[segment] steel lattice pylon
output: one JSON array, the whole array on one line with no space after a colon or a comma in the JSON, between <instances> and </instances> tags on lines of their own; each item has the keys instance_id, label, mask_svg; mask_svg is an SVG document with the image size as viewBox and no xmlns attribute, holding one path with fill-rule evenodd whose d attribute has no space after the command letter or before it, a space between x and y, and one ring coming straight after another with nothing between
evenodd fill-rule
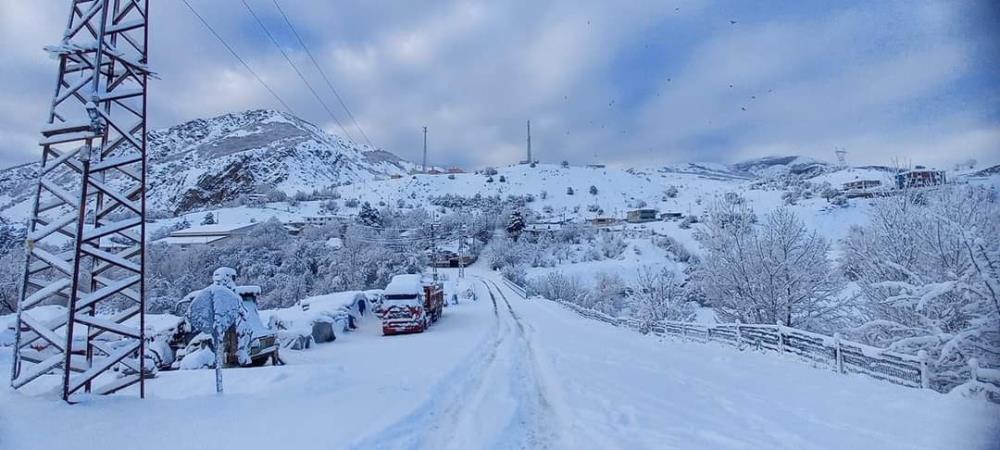
<instances>
[{"instance_id":1,"label":"steel lattice pylon","mask_svg":"<svg viewBox=\"0 0 1000 450\"><path fill-rule=\"evenodd\" d=\"M146 104L148 20L147 0L73 0L62 43L45 49L59 60L59 70L54 94L40 142L42 154L27 241L27 254L19 300L11 386L17 390L30 383L60 385L64 401L80 391L107 394L138 383L140 396L144 396L144 379L147 375L144 359L144 281L146 154ZM67 306L66 316L45 318L35 307L54 303Z\"/></svg>"}]
</instances>

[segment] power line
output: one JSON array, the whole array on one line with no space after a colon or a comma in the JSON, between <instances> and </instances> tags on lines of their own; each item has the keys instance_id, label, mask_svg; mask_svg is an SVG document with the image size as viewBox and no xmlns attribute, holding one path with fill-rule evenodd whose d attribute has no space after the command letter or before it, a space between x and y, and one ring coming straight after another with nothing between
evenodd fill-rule
<instances>
[{"instance_id":1,"label":"power line","mask_svg":"<svg viewBox=\"0 0 1000 450\"><path fill-rule=\"evenodd\" d=\"M303 82L314 97L335 122L348 139L354 142L353 138L325 102L321 98L279 43L275 37L270 32L255 12L245 0L240 0L243 5L252 16L260 27L276 47L298 76Z\"/></svg>"},{"instance_id":2,"label":"power line","mask_svg":"<svg viewBox=\"0 0 1000 450\"><path fill-rule=\"evenodd\" d=\"M295 114L294 110L253 70L243 58L238 55L235 51L225 40L194 8L187 0L181 0L210 32L251 74L288 112Z\"/></svg>"},{"instance_id":3,"label":"power line","mask_svg":"<svg viewBox=\"0 0 1000 450\"><path fill-rule=\"evenodd\" d=\"M376 147L372 142L359 124L346 104L333 85L331 81L297 31L286 14L280 6L277 0L272 0L275 6L299 43L303 48L315 67L316 67L328 87L334 95L349 117L354 125L361 134L367 143L374 149Z\"/></svg>"}]
</instances>

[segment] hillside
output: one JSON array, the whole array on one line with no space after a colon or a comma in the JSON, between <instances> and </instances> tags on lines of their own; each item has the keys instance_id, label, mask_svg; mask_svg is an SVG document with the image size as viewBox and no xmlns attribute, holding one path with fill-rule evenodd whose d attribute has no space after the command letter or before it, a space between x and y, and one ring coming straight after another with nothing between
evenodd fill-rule
<instances>
[{"instance_id":1,"label":"hillside","mask_svg":"<svg viewBox=\"0 0 1000 450\"><path fill-rule=\"evenodd\" d=\"M294 194L298 190L320 189L339 184L373 180L406 173L415 166L388 152L358 146L287 113L269 110L254 110L206 119L198 119L168 128L149 132L149 210L174 213L212 206L236 199L239 195L252 192L260 185ZM12 217L24 217L29 213L30 203L29 198L38 163L15 167L0 171L0 209Z\"/></svg>"}]
</instances>

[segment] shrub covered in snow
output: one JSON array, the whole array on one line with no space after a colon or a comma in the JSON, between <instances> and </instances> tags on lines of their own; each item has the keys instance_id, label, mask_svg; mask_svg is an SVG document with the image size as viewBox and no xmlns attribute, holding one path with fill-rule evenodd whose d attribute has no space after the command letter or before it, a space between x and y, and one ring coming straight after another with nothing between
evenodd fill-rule
<instances>
[{"instance_id":1,"label":"shrub covered in snow","mask_svg":"<svg viewBox=\"0 0 1000 450\"><path fill-rule=\"evenodd\" d=\"M851 230L845 242L845 271L858 285L865 299L862 305L865 323L847 332L855 339L909 354L924 349L931 355L937 388L946 389L968 379L968 359L976 356L983 367L1000 367L1000 238L1000 204L994 191L976 187L950 187L934 192L916 192L875 200L869 213L869 224Z\"/></svg>"}]
</instances>

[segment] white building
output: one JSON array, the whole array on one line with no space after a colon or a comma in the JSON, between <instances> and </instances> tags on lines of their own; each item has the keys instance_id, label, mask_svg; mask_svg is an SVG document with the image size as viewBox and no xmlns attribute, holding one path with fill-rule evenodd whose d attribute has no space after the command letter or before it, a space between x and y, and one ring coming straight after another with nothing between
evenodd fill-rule
<instances>
[{"instance_id":1,"label":"white building","mask_svg":"<svg viewBox=\"0 0 1000 450\"><path fill-rule=\"evenodd\" d=\"M155 243L164 243L173 246L178 246L182 249L186 249L198 246L214 246L231 239L240 238L248 233L252 229L259 223L243 223L241 224L219 224L195 226L186 229L173 231L168 237L155 241Z\"/></svg>"}]
</instances>

